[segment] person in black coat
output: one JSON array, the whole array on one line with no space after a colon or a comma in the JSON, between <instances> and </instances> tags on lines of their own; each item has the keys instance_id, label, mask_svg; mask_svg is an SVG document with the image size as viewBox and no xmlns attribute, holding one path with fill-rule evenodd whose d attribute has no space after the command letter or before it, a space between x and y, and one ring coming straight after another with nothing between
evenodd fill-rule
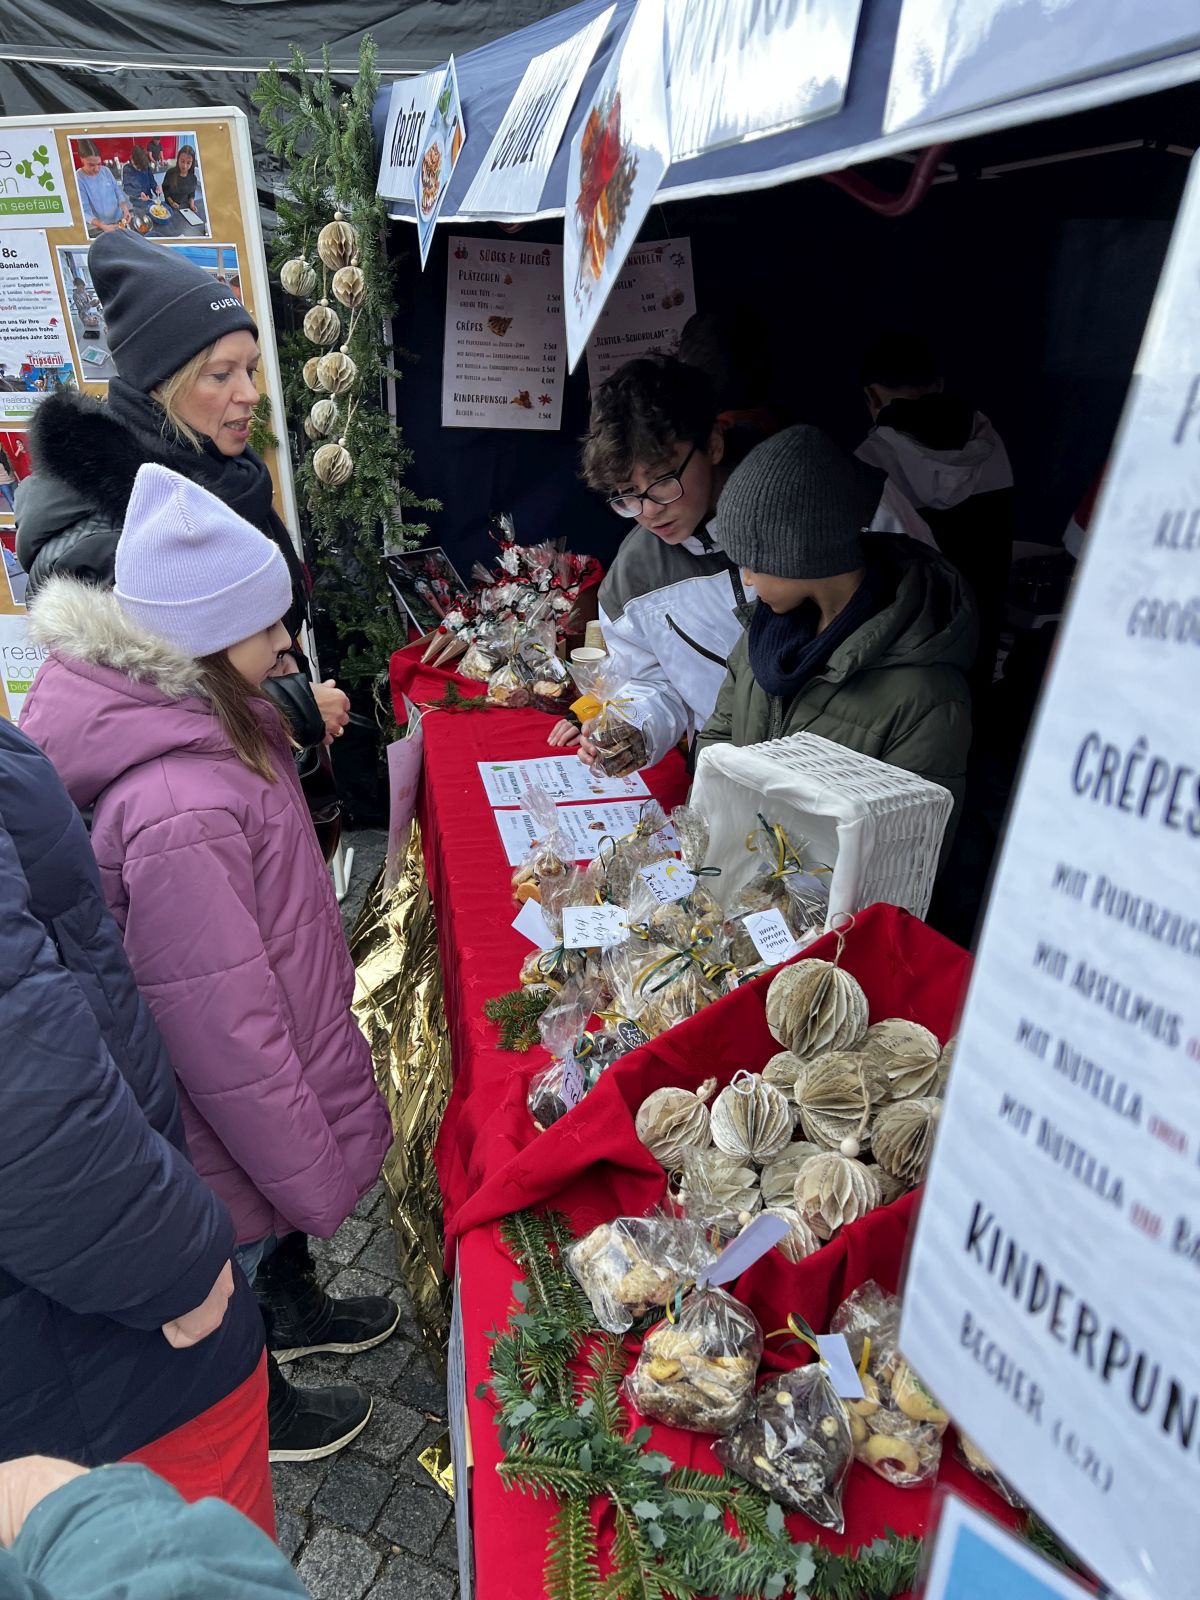
<instances>
[{"instance_id":1,"label":"person in black coat","mask_svg":"<svg viewBox=\"0 0 1200 1600\"><path fill-rule=\"evenodd\" d=\"M91 1466L116 1461L189 1424L242 1388L263 1413L261 1473L267 1474L262 1316L242 1274L230 1267L235 1235L229 1213L188 1162L171 1063L124 955L121 936L106 907L84 824L45 755L11 724L0 723L0 1210L0 1460L47 1453ZM208 1493L222 1493L216 1473Z\"/></svg>"}]
</instances>

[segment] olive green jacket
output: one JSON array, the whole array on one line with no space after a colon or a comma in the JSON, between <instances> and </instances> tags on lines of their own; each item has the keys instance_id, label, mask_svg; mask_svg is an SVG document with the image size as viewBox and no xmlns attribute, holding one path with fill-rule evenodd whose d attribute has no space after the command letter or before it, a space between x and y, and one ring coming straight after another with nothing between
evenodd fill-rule
<instances>
[{"instance_id":1,"label":"olive green jacket","mask_svg":"<svg viewBox=\"0 0 1200 1600\"><path fill-rule=\"evenodd\" d=\"M823 667L790 702L769 694L756 682L750 665L748 633L737 643L713 714L698 737L697 750L725 741L741 747L806 731L906 769L944 786L954 796L956 812L962 800L971 734L970 696L964 674L974 661L978 628L973 604L958 573L933 551L904 538L872 541L873 555L888 564L895 597L838 647ZM748 623L753 607L745 607Z\"/></svg>"}]
</instances>

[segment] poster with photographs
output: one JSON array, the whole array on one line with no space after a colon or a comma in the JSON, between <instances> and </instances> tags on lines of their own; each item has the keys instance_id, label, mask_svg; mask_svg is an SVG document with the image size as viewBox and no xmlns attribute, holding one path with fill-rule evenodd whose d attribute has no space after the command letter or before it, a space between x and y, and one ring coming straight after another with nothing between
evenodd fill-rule
<instances>
[{"instance_id":1,"label":"poster with photographs","mask_svg":"<svg viewBox=\"0 0 1200 1600\"><path fill-rule=\"evenodd\" d=\"M422 635L435 630L453 607L458 596L467 588L440 546L417 550L391 553L384 558L390 584L402 617L407 617Z\"/></svg>"},{"instance_id":2,"label":"poster with photographs","mask_svg":"<svg viewBox=\"0 0 1200 1600\"><path fill-rule=\"evenodd\" d=\"M0 231L0 428L26 423L44 396L59 389L78 386L47 235L41 230L24 229L16 232Z\"/></svg>"},{"instance_id":3,"label":"poster with photographs","mask_svg":"<svg viewBox=\"0 0 1200 1600\"><path fill-rule=\"evenodd\" d=\"M89 237L123 226L153 239L211 238L208 201L199 156L199 141L195 132L182 130L155 132L113 130L103 135L72 137L67 140L79 203Z\"/></svg>"},{"instance_id":4,"label":"poster with photographs","mask_svg":"<svg viewBox=\"0 0 1200 1600\"><path fill-rule=\"evenodd\" d=\"M88 258L88 247L84 245L57 246L59 270L81 380L91 384L106 384L117 373L109 348L103 305L92 281ZM242 279L237 247L227 243L188 243L164 242L164 248L178 251L208 272L235 297L242 299Z\"/></svg>"}]
</instances>

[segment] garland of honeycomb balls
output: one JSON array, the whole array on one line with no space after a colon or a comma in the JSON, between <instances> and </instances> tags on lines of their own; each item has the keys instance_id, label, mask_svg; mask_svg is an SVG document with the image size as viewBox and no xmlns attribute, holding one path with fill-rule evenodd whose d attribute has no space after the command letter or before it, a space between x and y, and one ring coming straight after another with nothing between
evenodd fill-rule
<instances>
[{"instance_id":1,"label":"garland of honeycomb balls","mask_svg":"<svg viewBox=\"0 0 1200 1600\"><path fill-rule=\"evenodd\" d=\"M347 436L355 408L359 372L348 350L367 294L364 275L359 263L359 237L356 228L337 211L332 221L320 230L315 247L322 266L320 299L304 314L303 335L325 353L312 356L303 367L303 379L308 389L325 397L316 401L304 423L306 435L316 445L310 462L317 480L331 488L345 483L354 472L355 462L347 446ZM298 299L310 299L317 289L317 270L303 255L288 260L279 272L283 291ZM349 311L349 323L344 333L341 313L329 300L330 289L337 304ZM338 400L344 400L344 414Z\"/></svg>"}]
</instances>

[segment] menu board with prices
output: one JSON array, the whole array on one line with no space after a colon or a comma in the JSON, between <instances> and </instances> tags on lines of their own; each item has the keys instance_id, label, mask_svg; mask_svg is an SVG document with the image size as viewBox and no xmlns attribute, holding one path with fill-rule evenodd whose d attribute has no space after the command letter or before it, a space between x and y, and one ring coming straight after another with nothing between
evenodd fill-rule
<instances>
[{"instance_id":1,"label":"menu board with prices","mask_svg":"<svg viewBox=\"0 0 1200 1600\"><path fill-rule=\"evenodd\" d=\"M637 245L632 249L611 290L586 349L590 388L596 388L625 362L653 351L675 352L684 326L696 311L691 240L687 237Z\"/></svg>"},{"instance_id":2,"label":"menu board with prices","mask_svg":"<svg viewBox=\"0 0 1200 1600\"><path fill-rule=\"evenodd\" d=\"M1173 1600L1195 1591L1200 1533L1187 1511L1200 1497L1200 998L1200 726L1200 364L1200 169L1194 164L1008 828L962 1027L905 1288L901 1347L956 1421L1054 1531L1124 1600Z\"/></svg>"},{"instance_id":3,"label":"menu board with prices","mask_svg":"<svg viewBox=\"0 0 1200 1600\"><path fill-rule=\"evenodd\" d=\"M449 244L442 401L442 426L553 431L560 427L565 373L565 351L562 309L562 247L451 236Z\"/></svg>"}]
</instances>

